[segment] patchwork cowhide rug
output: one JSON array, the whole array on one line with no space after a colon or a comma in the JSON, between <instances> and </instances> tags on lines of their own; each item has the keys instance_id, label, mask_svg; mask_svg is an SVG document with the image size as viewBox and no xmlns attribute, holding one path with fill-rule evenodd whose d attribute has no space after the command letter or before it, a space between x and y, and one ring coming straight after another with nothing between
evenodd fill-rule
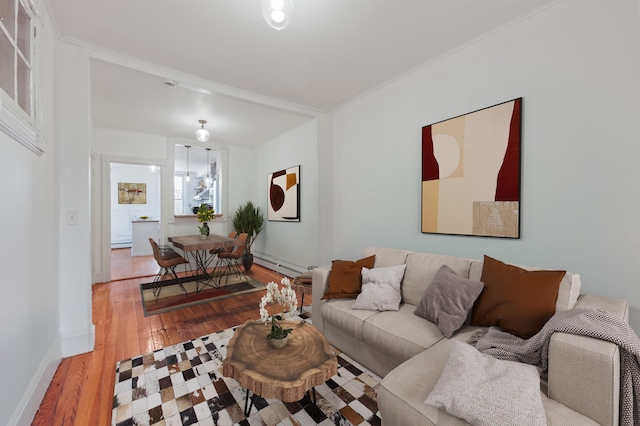
<instances>
[{"instance_id":1,"label":"patchwork cowhide rug","mask_svg":"<svg viewBox=\"0 0 640 426\"><path fill-rule=\"evenodd\" d=\"M227 345L233 334L235 327L225 330L118 362L116 366L115 389L112 416L112 425L122 426L127 425L206 425L210 426L243 425L287 426L328 425L377 426L381 424L377 404L377 388L381 379L345 355L335 351L340 365L338 373L322 385L316 387L318 409L314 410L308 397L295 403L285 403L255 396L253 407L248 418L243 414L246 392L235 380L223 377L221 371ZM307 312L293 319L303 319L311 321Z\"/></svg>"}]
</instances>

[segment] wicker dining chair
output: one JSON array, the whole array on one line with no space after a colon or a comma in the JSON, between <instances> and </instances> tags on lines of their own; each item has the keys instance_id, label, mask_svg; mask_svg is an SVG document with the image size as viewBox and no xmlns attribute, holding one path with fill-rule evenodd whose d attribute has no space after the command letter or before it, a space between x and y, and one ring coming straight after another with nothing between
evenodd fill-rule
<instances>
[{"instance_id":1,"label":"wicker dining chair","mask_svg":"<svg viewBox=\"0 0 640 426\"><path fill-rule=\"evenodd\" d=\"M209 250L211 255L216 255L222 252L231 252L233 249L233 247L224 247L226 248L213 249ZM236 231L232 231L228 234L228 238L234 239L237 237L238 233Z\"/></svg>"},{"instance_id":2,"label":"wicker dining chair","mask_svg":"<svg viewBox=\"0 0 640 426\"><path fill-rule=\"evenodd\" d=\"M153 293L156 297L156 302L164 286L169 284L163 282L169 280L176 280L170 284L178 282L181 289L186 294L187 292L178 277L175 271L176 266L183 264L189 265L189 261L175 251L171 247L165 246L160 246L151 238L148 239L152 247L154 258L160 267L159 271L154 279Z\"/></svg>"},{"instance_id":3,"label":"wicker dining chair","mask_svg":"<svg viewBox=\"0 0 640 426\"><path fill-rule=\"evenodd\" d=\"M222 252L218 253L218 257L221 262L225 264L222 275L226 275L225 282L228 281L228 276L227 272L233 272L233 274L243 277L247 283L248 279L244 272L240 267L240 261L245 251L245 245L248 237L248 233L241 233L238 237L242 244L234 247L232 251L228 252Z\"/></svg>"}]
</instances>

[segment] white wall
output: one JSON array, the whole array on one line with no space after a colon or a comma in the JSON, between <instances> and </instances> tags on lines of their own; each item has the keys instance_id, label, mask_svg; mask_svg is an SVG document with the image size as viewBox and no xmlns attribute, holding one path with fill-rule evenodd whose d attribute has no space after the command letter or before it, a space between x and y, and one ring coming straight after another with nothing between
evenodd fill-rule
<instances>
[{"instance_id":1,"label":"white wall","mask_svg":"<svg viewBox=\"0 0 640 426\"><path fill-rule=\"evenodd\" d=\"M572 270L582 275L583 291L630 300L632 325L640 331L640 294L637 290L637 265L640 258L640 198L637 194L640 171L636 164L640 155L640 87L639 14L637 1L593 1L567 0L469 45L334 111L334 256L355 259L365 245L387 246L480 258L486 254L508 262ZM420 233L421 127L520 96L523 100L522 185L521 239L515 240L427 234Z\"/></svg>"},{"instance_id":2,"label":"white wall","mask_svg":"<svg viewBox=\"0 0 640 426\"><path fill-rule=\"evenodd\" d=\"M234 189L228 192L228 208L227 213L230 219L237 208L248 200L256 200L258 195L259 190L257 164L258 164L256 149L242 146L230 146L227 170L228 172L228 185Z\"/></svg>"},{"instance_id":3,"label":"white wall","mask_svg":"<svg viewBox=\"0 0 640 426\"><path fill-rule=\"evenodd\" d=\"M286 274L295 276L295 271L305 271L308 265L316 265L318 257L318 204L317 200L318 168L317 142L318 138L318 121L313 119L259 146L258 151L258 169L259 201L257 205L261 207L265 215L265 227L252 249L254 255L294 270L281 270ZM300 165L300 189L301 193L300 206L300 222L280 222L267 220L268 187L267 174ZM273 264L259 262L273 268Z\"/></svg>"},{"instance_id":4,"label":"white wall","mask_svg":"<svg viewBox=\"0 0 640 426\"><path fill-rule=\"evenodd\" d=\"M59 299L58 254L59 221L56 153L57 145L54 132L54 47L55 39L48 15L43 13L44 26L37 29L40 40L39 50L41 102L43 126L42 131L45 152L39 157L0 131L0 233L4 242L0 246L0 268L2 275L0 282L0 375L3 379L0 385L0 425L30 424L61 358L60 313Z\"/></svg>"},{"instance_id":5,"label":"white wall","mask_svg":"<svg viewBox=\"0 0 640 426\"><path fill-rule=\"evenodd\" d=\"M59 193L60 263L60 326L62 335L63 353L65 357L92 350L95 338L92 319L91 280L91 234L90 187L91 183L90 160L90 144L91 136L89 60L83 49L62 42L56 56L57 68L56 91L64 95L56 97L56 138L58 142L57 159ZM77 223L68 222L69 215L75 216Z\"/></svg>"},{"instance_id":6,"label":"white wall","mask_svg":"<svg viewBox=\"0 0 640 426\"><path fill-rule=\"evenodd\" d=\"M227 209L222 218L217 218L209 224L213 232L224 235L233 230L232 221L233 214L239 206L249 200L256 202L258 195L258 187L257 154L256 149L242 146L229 146L227 166L226 174L223 169L223 181L226 175L227 183L227 187L230 188L227 192Z\"/></svg>"}]
</instances>

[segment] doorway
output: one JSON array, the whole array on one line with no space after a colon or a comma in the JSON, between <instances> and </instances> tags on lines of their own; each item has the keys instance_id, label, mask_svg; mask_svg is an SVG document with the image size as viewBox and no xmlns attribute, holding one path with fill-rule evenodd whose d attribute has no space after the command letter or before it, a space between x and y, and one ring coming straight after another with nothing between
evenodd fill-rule
<instances>
[{"instance_id":1,"label":"doorway","mask_svg":"<svg viewBox=\"0 0 640 426\"><path fill-rule=\"evenodd\" d=\"M160 228L161 208L161 167L156 165L110 162L110 209L109 213L110 229L110 242L111 254L110 271L111 281L156 275L158 267L153 257L148 238L152 238L157 241L161 240Z\"/></svg>"}]
</instances>

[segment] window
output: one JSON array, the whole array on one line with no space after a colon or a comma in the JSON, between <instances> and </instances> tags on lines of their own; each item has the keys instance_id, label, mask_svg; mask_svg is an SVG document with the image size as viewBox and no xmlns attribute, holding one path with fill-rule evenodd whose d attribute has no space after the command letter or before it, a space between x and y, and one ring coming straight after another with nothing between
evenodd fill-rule
<instances>
[{"instance_id":1,"label":"window","mask_svg":"<svg viewBox=\"0 0 640 426\"><path fill-rule=\"evenodd\" d=\"M31 7L25 0L0 0L0 129L39 154L43 151L38 144L38 136L36 122L35 71L36 33L35 16Z\"/></svg>"}]
</instances>

